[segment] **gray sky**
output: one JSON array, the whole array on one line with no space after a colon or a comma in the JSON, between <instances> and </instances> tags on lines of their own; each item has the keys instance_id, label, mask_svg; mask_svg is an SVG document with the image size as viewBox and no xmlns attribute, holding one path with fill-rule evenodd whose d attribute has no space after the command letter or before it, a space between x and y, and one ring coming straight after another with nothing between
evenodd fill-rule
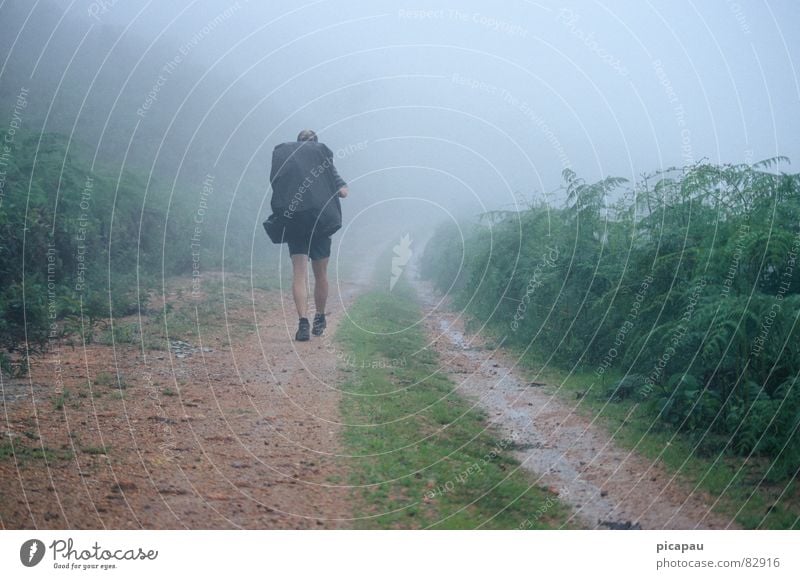
<instances>
[{"instance_id":1,"label":"gray sky","mask_svg":"<svg viewBox=\"0 0 800 579\"><path fill-rule=\"evenodd\" d=\"M257 93L274 122L263 128L266 149L294 137L301 127L314 127L333 150L353 148L338 161L342 173L354 186L381 199L397 196L419 196L449 208L467 199L470 208L509 205L514 190L529 194L558 187L562 168L569 166L589 181L609 174L634 179L645 172L707 158L713 162L748 162L783 154L800 164L799 3L792 1L623 2L435 1L415 2L322 0L305 3L209 0L192 2L105 1L59 0L71 13L97 23L122 27L148 42L161 33L193 64L234 74L239 80L227 90ZM231 130L247 118L247 110L231 110Z\"/></svg>"}]
</instances>

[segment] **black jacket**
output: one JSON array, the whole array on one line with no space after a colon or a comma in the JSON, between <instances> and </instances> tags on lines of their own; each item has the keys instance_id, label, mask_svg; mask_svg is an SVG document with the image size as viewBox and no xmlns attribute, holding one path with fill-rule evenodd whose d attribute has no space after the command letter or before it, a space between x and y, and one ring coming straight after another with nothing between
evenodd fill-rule
<instances>
[{"instance_id":1,"label":"black jacket","mask_svg":"<svg viewBox=\"0 0 800 579\"><path fill-rule=\"evenodd\" d=\"M340 200L337 193L346 183L339 175L334 166L332 152L325 144L309 141L281 143L273 150L270 178L272 189L271 207L273 212L287 228L298 232L312 230L319 235L331 235L341 227L342 221Z\"/></svg>"}]
</instances>

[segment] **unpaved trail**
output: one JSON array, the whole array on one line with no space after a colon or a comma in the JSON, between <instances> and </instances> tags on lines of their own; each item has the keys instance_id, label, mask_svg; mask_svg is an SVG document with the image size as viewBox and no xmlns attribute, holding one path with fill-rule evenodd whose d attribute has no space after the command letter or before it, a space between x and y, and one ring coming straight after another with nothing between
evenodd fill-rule
<instances>
[{"instance_id":1,"label":"unpaved trail","mask_svg":"<svg viewBox=\"0 0 800 579\"><path fill-rule=\"evenodd\" d=\"M465 335L462 317L441 307L446 302L427 283L416 280L414 284L426 315L426 324L433 348L439 353L440 363L457 386L457 391L472 400L488 413L489 419L507 438L515 441L515 455L524 468L535 474L537 484L547 485L575 509L573 517L588 528L606 528L601 522L646 529L717 529L738 527L731 519L709 510L713 500L692 491L692 487L649 459L619 447L608 432L567 402L550 393L539 383L532 384L523 378L511 356L485 347L479 335Z\"/></svg>"},{"instance_id":2,"label":"unpaved trail","mask_svg":"<svg viewBox=\"0 0 800 579\"><path fill-rule=\"evenodd\" d=\"M197 333L169 350L142 350L134 344L68 346L61 344L34 364L29 378L2 384L4 440L13 442L20 457L0 457L0 527L5 528L235 528L290 529L351 527L352 495L346 484L346 460L341 455L339 410L341 374L337 370L337 349L330 340L348 305L367 284L359 278L343 286L332 282L327 335L302 344L293 341L296 317L287 291L228 290L217 306L225 313L221 320L200 315ZM461 394L475 400L505 437L516 441L515 455L538 482L560 492L581 524L594 529L599 521L634 522L645 528L722 528L736 525L707 509L710 502L651 461L615 446L612 436L562 400L531 386L514 369L514 360L483 347L477 337L466 337L458 317L439 308L439 300L426 284L415 283L427 315L426 324L442 363ZM46 459L31 454L47 448ZM179 301L179 293L172 292L167 301Z\"/></svg>"},{"instance_id":3,"label":"unpaved trail","mask_svg":"<svg viewBox=\"0 0 800 579\"><path fill-rule=\"evenodd\" d=\"M0 520L3 528L292 528L336 528L349 526L350 496L339 454L339 381L331 338L343 314L342 308L360 289L356 282L338 288L332 282L327 334L305 343L293 342L297 315L286 291L229 292L218 305L225 312L224 323L209 323L200 316L198 333L171 349L142 351L134 345L56 347L34 365L29 378L3 385L4 439L13 441L21 457L7 456L0 460ZM48 448L47 460L29 455L40 448ZM60 384L67 395L59 401L54 386ZM109 384L98 384L98 376L112 377ZM124 390L117 389L117 376L123 381Z\"/></svg>"}]
</instances>

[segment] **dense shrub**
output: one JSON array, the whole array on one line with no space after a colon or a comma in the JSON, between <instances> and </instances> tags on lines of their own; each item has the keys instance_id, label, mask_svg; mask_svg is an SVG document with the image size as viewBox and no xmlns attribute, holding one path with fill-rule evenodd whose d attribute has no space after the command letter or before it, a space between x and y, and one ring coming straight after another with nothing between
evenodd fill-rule
<instances>
[{"instance_id":1,"label":"dense shrub","mask_svg":"<svg viewBox=\"0 0 800 579\"><path fill-rule=\"evenodd\" d=\"M4 363L8 370L8 352L17 352L24 357L43 351L50 339L63 335L65 329L82 327L80 323L63 323L71 318L83 317L87 328L97 319L128 315L135 313L160 274L185 273L191 266L188 247L193 225L188 211L182 210L180 200L174 201L168 219L166 195L151 183L149 193L145 181L126 171L114 171L91 163L91 156L82 153L80 146L57 134L28 135L17 133L4 167L3 195L0 204L0 344Z\"/></svg>"},{"instance_id":2,"label":"dense shrub","mask_svg":"<svg viewBox=\"0 0 800 579\"><path fill-rule=\"evenodd\" d=\"M455 303L515 346L529 347L540 357L569 369L580 367L595 374L605 396L614 402L630 398L640 401L662 424L707 440L721 441L719 450L772 457L774 476L794 475L800 467L800 383L800 332L797 325L800 303L800 176L771 172L779 158L754 165L698 165L658 172L631 186L624 180L611 178L589 185L568 170L564 174L564 207L535 206L525 211L487 214L468 234L463 246L457 230L450 225L438 231L424 254L424 270L441 291L451 291ZM455 268L464 253L464 267Z\"/></svg>"}]
</instances>

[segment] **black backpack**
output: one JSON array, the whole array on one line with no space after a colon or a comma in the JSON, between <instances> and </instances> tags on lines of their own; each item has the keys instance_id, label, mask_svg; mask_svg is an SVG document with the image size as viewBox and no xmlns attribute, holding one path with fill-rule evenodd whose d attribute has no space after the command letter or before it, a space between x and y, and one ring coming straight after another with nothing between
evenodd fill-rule
<instances>
[{"instance_id":1,"label":"black backpack","mask_svg":"<svg viewBox=\"0 0 800 579\"><path fill-rule=\"evenodd\" d=\"M286 241L286 235L285 226L273 212L263 223L264 228L271 241L276 244L280 244Z\"/></svg>"},{"instance_id":2,"label":"black backpack","mask_svg":"<svg viewBox=\"0 0 800 579\"><path fill-rule=\"evenodd\" d=\"M333 173L333 154L327 146L321 143L306 141L282 143L274 148L270 178L273 192L271 202L272 214L263 224L269 238L275 243L281 243L294 234L330 236L341 228L342 221L340 200Z\"/></svg>"}]
</instances>

